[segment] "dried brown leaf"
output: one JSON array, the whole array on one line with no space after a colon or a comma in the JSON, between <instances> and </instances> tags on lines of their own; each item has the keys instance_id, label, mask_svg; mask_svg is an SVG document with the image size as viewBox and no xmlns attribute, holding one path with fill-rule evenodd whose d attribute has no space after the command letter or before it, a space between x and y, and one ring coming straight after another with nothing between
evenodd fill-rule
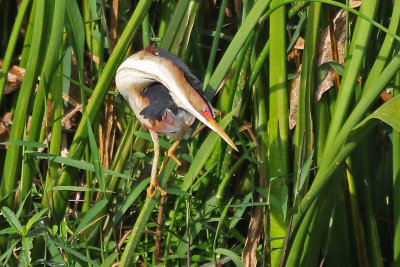
<instances>
[{"instance_id":1,"label":"dried brown leaf","mask_svg":"<svg viewBox=\"0 0 400 267\"><path fill-rule=\"evenodd\" d=\"M346 10L340 10L333 20L334 29L334 33L337 45L338 61L342 66L344 62L344 44L345 38L346 16ZM319 38L317 65L318 67L325 63L333 61L331 42L329 27L327 27L321 34ZM301 65L299 65L297 76L291 83L290 98L289 124L290 130L295 127L297 119L297 112L301 70ZM315 95L316 101L319 101L323 93L325 92L334 85L335 77L334 71L330 69L318 85ZM298 50L299 51L304 49L304 38L299 37L292 51L288 55L288 60L297 59L299 58ZM361 5L361 1L352 0L349 4L351 8L356 8Z\"/></svg>"},{"instance_id":2,"label":"dried brown leaf","mask_svg":"<svg viewBox=\"0 0 400 267\"><path fill-rule=\"evenodd\" d=\"M6 83L3 94L8 94L20 88L21 85L25 74L25 69L17 66L12 66L9 71L8 74Z\"/></svg>"},{"instance_id":3,"label":"dried brown leaf","mask_svg":"<svg viewBox=\"0 0 400 267\"><path fill-rule=\"evenodd\" d=\"M292 50L288 53L287 60L288 61L292 61L290 60L296 59L297 66L299 66L301 61L301 58L302 50L304 50L304 46L305 42L304 38L300 36L297 40Z\"/></svg>"},{"instance_id":4,"label":"dried brown leaf","mask_svg":"<svg viewBox=\"0 0 400 267\"><path fill-rule=\"evenodd\" d=\"M297 40L294 46L294 49L300 50L304 50L305 42L304 38L303 38L300 36Z\"/></svg>"},{"instance_id":5,"label":"dried brown leaf","mask_svg":"<svg viewBox=\"0 0 400 267\"><path fill-rule=\"evenodd\" d=\"M334 31L337 47L338 60L339 64L344 65L344 52L346 28L346 15L347 11L342 9L338 13L333 20ZM330 33L330 29L328 26L321 34L319 38L317 66L319 66L325 63L333 61L334 59L332 52ZM334 70L330 69L325 76L320 82L315 93L315 97L316 101L320 100L324 92L330 89L335 83L335 75ZM361 6L361 1L350 1L350 7L355 8ZM350 23L352 23L353 18L350 16Z\"/></svg>"},{"instance_id":6,"label":"dried brown leaf","mask_svg":"<svg viewBox=\"0 0 400 267\"><path fill-rule=\"evenodd\" d=\"M10 112L6 112L2 118L0 122L0 143L7 142L9 139L11 128L13 116L14 115ZM7 149L7 146L1 145L0 144L0 149Z\"/></svg>"},{"instance_id":7,"label":"dried brown leaf","mask_svg":"<svg viewBox=\"0 0 400 267\"><path fill-rule=\"evenodd\" d=\"M301 68L302 66L300 65L296 78L291 81L290 97L289 102L290 105L289 110L289 127L291 131L294 127L295 127L297 119L297 112L299 97L299 92L301 72Z\"/></svg>"},{"instance_id":8,"label":"dried brown leaf","mask_svg":"<svg viewBox=\"0 0 400 267\"><path fill-rule=\"evenodd\" d=\"M350 8L357 8L361 6L361 2L363 1L359 0L351 0L349 3Z\"/></svg>"}]
</instances>

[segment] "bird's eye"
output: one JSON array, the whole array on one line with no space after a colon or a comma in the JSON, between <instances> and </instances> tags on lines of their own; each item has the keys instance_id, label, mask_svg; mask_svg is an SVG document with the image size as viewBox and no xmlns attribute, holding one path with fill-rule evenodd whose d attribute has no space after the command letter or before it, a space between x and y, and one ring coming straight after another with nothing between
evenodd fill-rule
<instances>
[{"instance_id":1,"label":"bird's eye","mask_svg":"<svg viewBox=\"0 0 400 267\"><path fill-rule=\"evenodd\" d=\"M205 106L202 107L202 112L206 112L207 111L207 107Z\"/></svg>"},{"instance_id":2,"label":"bird's eye","mask_svg":"<svg viewBox=\"0 0 400 267\"><path fill-rule=\"evenodd\" d=\"M145 87L147 88L143 88L141 92L143 95L147 90L149 88Z\"/></svg>"}]
</instances>

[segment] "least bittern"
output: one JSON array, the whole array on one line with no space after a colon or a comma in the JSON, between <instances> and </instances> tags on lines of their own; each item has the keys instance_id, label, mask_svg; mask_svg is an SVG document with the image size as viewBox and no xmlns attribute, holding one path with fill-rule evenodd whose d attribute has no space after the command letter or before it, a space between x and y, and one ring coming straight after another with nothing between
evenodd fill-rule
<instances>
[{"instance_id":1,"label":"least bittern","mask_svg":"<svg viewBox=\"0 0 400 267\"><path fill-rule=\"evenodd\" d=\"M188 138L188 130L196 118L216 132L231 146L236 150L236 146L226 133L222 130L214 118L215 116L211 105L204 94L201 81L191 72L186 64L176 56L161 48L149 46L144 50L136 53L124 61L118 69L115 79L117 88L123 97L127 100L143 128L149 131L154 144L154 154L150 185L148 191L148 196L154 196L156 188L163 196L167 193L157 184L157 171L160 149L158 137L158 133L165 135L169 138L177 139L176 143L169 149L167 155L176 161L180 165L179 160L173 155L179 142L184 138Z\"/></svg>"}]
</instances>

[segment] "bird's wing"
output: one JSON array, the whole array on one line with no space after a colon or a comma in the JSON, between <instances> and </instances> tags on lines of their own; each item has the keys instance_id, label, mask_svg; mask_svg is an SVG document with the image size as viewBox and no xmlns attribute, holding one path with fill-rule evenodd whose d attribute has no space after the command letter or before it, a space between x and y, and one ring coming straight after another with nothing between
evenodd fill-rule
<instances>
[{"instance_id":1,"label":"bird's wing","mask_svg":"<svg viewBox=\"0 0 400 267\"><path fill-rule=\"evenodd\" d=\"M162 84L157 82L152 84L140 94L149 100L149 105L143 109L140 113L145 119L161 120L164 114L167 109L174 113L177 107L169 93L168 89Z\"/></svg>"}]
</instances>

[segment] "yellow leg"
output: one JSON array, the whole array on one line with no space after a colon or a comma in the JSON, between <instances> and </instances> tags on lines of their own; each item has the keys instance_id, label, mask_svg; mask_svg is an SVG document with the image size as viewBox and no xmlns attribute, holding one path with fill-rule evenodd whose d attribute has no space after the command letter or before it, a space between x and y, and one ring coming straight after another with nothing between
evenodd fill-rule
<instances>
[{"instance_id":1,"label":"yellow leg","mask_svg":"<svg viewBox=\"0 0 400 267\"><path fill-rule=\"evenodd\" d=\"M182 128L182 132L181 133L177 139L168 150L166 154L166 156L162 163L159 173L161 173L161 172L168 160L170 158L174 160L178 166L180 166L182 165L180 161L176 158L175 153L176 150L178 146L182 140L189 129L190 127L189 125L185 123Z\"/></svg>"},{"instance_id":2,"label":"yellow leg","mask_svg":"<svg viewBox=\"0 0 400 267\"><path fill-rule=\"evenodd\" d=\"M147 195L150 197L154 196L157 190L158 190L163 197L167 194L158 184L157 179L157 170L159 157L160 151L160 147L157 133L150 130L150 132L152 139L154 143L154 153L152 169L151 174L151 178L150 185L147 191Z\"/></svg>"}]
</instances>

